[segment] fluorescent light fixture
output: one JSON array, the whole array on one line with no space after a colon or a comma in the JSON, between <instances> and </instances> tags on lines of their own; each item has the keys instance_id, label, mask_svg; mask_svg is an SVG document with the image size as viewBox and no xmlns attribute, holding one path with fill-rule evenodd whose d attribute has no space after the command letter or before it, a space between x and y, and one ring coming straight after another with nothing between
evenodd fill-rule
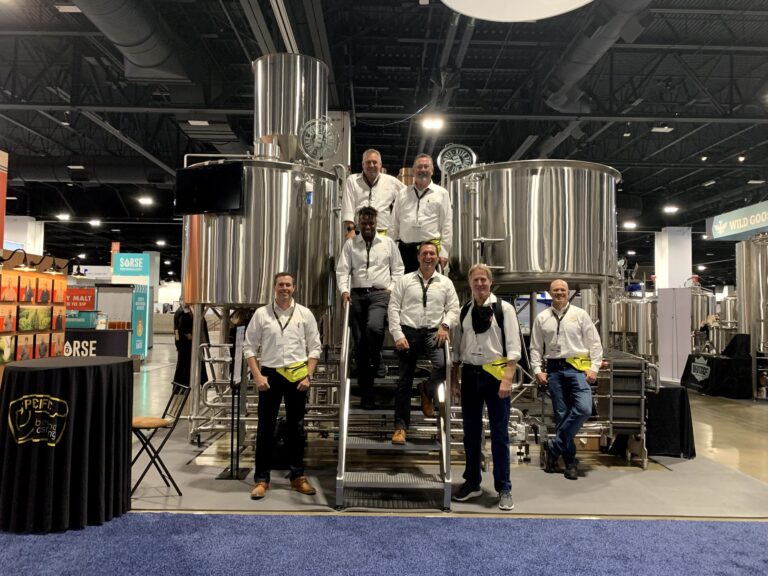
<instances>
[{"instance_id":1,"label":"fluorescent light fixture","mask_svg":"<svg viewBox=\"0 0 768 576\"><path fill-rule=\"evenodd\" d=\"M162 246L161 247L166 245L166 241L161 239L162 240L157 240L156 243L158 246Z\"/></svg>"},{"instance_id":2,"label":"fluorescent light fixture","mask_svg":"<svg viewBox=\"0 0 768 576\"><path fill-rule=\"evenodd\" d=\"M739 155L737 159L738 159L739 162L744 162L746 160L746 156L742 154L743 155Z\"/></svg>"},{"instance_id":3,"label":"fluorescent light fixture","mask_svg":"<svg viewBox=\"0 0 768 576\"><path fill-rule=\"evenodd\" d=\"M716 182L716 180L710 180L708 181L703 183L702 186L704 187L708 187L714 185Z\"/></svg>"},{"instance_id":4,"label":"fluorescent light fixture","mask_svg":"<svg viewBox=\"0 0 768 576\"><path fill-rule=\"evenodd\" d=\"M751 179L746 183L749 185L758 185L763 184L767 181L763 179Z\"/></svg>"},{"instance_id":5,"label":"fluorescent light fixture","mask_svg":"<svg viewBox=\"0 0 768 576\"><path fill-rule=\"evenodd\" d=\"M114 228L110 230L113 232L120 232L121 230L117 228Z\"/></svg>"},{"instance_id":6,"label":"fluorescent light fixture","mask_svg":"<svg viewBox=\"0 0 768 576\"><path fill-rule=\"evenodd\" d=\"M651 130L651 132L658 133L668 133L673 132L674 128L667 125L662 125L664 126L654 126Z\"/></svg>"},{"instance_id":7,"label":"fluorescent light fixture","mask_svg":"<svg viewBox=\"0 0 768 576\"><path fill-rule=\"evenodd\" d=\"M165 260L164 263L166 265L171 265L171 261L169 260Z\"/></svg>"},{"instance_id":8,"label":"fluorescent light fixture","mask_svg":"<svg viewBox=\"0 0 768 576\"><path fill-rule=\"evenodd\" d=\"M153 204L153 200L152 198L147 196L143 196L138 198L138 202L142 205L147 205L145 206L151 205Z\"/></svg>"},{"instance_id":9,"label":"fluorescent light fixture","mask_svg":"<svg viewBox=\"0 0 768 576\"><path fill-rule=\"evenodd\" d=\"M709 240L709 236L705 235L707 234L702 234L701 237L702 240Z\"/></svg>"},{"instance_id":10,"label":"fluorescent light fixture","mask_svg":"<svg viewBox=\"0 0 768 576\"><path fill-rule=\"evenodd\" d=\"M443 129L444 125L444 119L440 116L431 115L427 115L422 118L422 127L426 130L438 131Z\"/></svg>"},{"instance_id":11,"label":"fluorescent light fixture","mask_svg":"<svg viewBox=\"0 0 768 576\"><path fill-rule=\"evenodd\" d=\"M623 135L624 138L628 138L631 137L631 132L627 131L628 132L624 132Z\"/></svg>"},{"instance_id":12,"label":"fluorescent light fixture","mask_svg":"<svg viewBox=\"0 0 768 576\"><path fill-rule=\"evenodd\" d=\"M698 271L703 271L707 269L708 268L704 265L698 265L697 268Z\"/></svg>"},{"instance_id":13,"label":"fluorescent light fixture","mask_svg":"<svg viewBox=\"0 0 768 576\"><path fill-rule=\"evenodd\" d=\"M709 156L704 155L702 156L701 157L701 161L703 162L707 161L708 157Z\"/></svg>"},{"instance_id":14,"label":"fluorescent light fixture","mask_svg":"<svg viewBox=\"0 0 768 576\"><path fill-rule=\"evenodd\" d=\"M86 254L85 253L81 253L77 255L77 258L81 259L81 260L86 258Z\"/></svg>"},{"instance_id":15,"label":"fluorescent light fixture","mask_svg":"<svg viewBox=\"0 0 768 576\"><path fill-rule=\"evenodd\" d=\"M63 120L59 123L63 126L70 126L70 124L69 120Z\"/></svg>"},{"instance_id":16,"label":"fluorescent light fixture","mask_svg":"<svg viewBox=\"0 0 768 576\"><path fill-rule=\"evenodd\" d=\"M679 207L672 205L667 205L663 207L663 212L667 214L673 214L678 212L679 211Z\"/></svg>"},{"instance_id":17,"label":"fluorescent light fixture","mask_svg":"<svg viewBox=\"0 0 768 576\"><path fill-rule=\"evenodd\" d=\"M66 221L70 220L70 214L66 213L61 213L56 215L56 218L62 221Z\"/></svg>"},{"instance_id":18,"label":"fluorescent light fixture","mask_svg":"<svg viewBox=\"0 0 768 576\"><path fill-rule=\"evenodd\" d=\"M208 126L210 125L209 121L205 120L188 120L188 124L192 126Z\"/></svg>"},{"instance_id":19,"label":"fluorescent light fixture","mask_svg":"<svg viewBox=\"0 0 768 576\"><path fill-rule=\"evenodd\" d=\"M712 253L707 253L704 255L709 256L713 256L716 254Z\"/></svg>"},{"instance_id":20,"label":"fluorescent light fixture","mask_svg":"<svg viewBox=\"0 0 768 576\"><path fill-rule=\"evenodd\" d=\"M8 196L7 195L6 200L16 200L19 199L15 196Z\"/></svg>"},{"instance_id":21,"label":"fluorescent light fixture","mask_svg":"<svg viewBox=\"0 0 768 576\"><path fill-rule=\"evenodd\" d=\"M89 222L90 225L94 227L97 227L101 225L101 220L97 219L91 219Z\"/></svg>"},{"instance_id":22,"label":"fluorescent light fixture","mask_svg":"<svg viewBox=\"0 0 768 576\"><path fill-rule=\"evenodd\" d=\"M71 170L85 170L85 166L81 165L77 165L73 164L74 165L67 165L67 168Z\"/></svg>"},{"instance_id":23,"label":"fluorescent light fixture","mask_svg":"<svg viewBox=\"0 0 768 576\"><path fill-rule=\"evenodd\" d=\"M593 0L543 0L536 2L526 2L503 0L442 0L444 4L453 10L468 17L497 22L532 22L556 16L576 9L589 4Z\"/></svg>"},{"instance_id":24,"label":"fluorescent light fixture","mask_svg":"<svg viewBox=\"0 0 768 576\"><path fill-rule=\"evenodd\" d=\"M81 9L77 6L72 4L55 4L54 7L61 13L81 13Z\"/></svg>"},{"instance_id":25,"label":"fluorescent light fixture","mask_svg":"<svg viewBox=\"0 0 768 576\"><path fill-rule=\"evenodd\" d=\"M636 255L636 251L634 250L627 250L626 254L630 256L632 256Z\"/></svg>"},{"instance_id":26,"label":"fluorescent light fixture","mask_svg":"<svg viewBox=\"0 0 768 576\"><path fill-rule=\"evenodd\" d=\"M637 223L633 221L625 221L622 226L626 229L636 229L637 227Z\"/></svg>"},{"instance_id":27,"label":"fluorescent light fixture","mask_svg":"<svg viewBox=\"0 0 768 576\"><path fill-rule=\"evenodd\" d=\"M174 273L173 271L168 271L167 274L171 276L175 274Z\"/></svg>"}]
</instances>

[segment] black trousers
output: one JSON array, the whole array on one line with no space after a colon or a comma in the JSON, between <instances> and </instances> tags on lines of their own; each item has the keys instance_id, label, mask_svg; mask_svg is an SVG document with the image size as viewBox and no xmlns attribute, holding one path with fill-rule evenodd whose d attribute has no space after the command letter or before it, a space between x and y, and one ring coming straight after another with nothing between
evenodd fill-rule
<instances>
[{"instance_id":1,"label":"black trousers","mask_svg":"<svg viewBox=\"0 0 768 576\"><path fill-rule=\"evenodd\" d=\"M357 379L361 394L361 401L365 403L373 401L373 387L375 374L378 368L384 337L390 293L385 290L366 293L355 292L353 288L351 296L351 304L349 321L356 353Z\"/></svg>"},{"instance_id":2,"label":"black trousers","mask_svg":"<svg viewBox=\"0 0 768 576\"><path fill-rule=\"evenodd\" d=\"M418 255L418 248L421 243L420 242L414 243L405 243L401 241L398 241L398 246L404 266L404 273L407 273L415 271L419 268Z\"/></svg>"},{"instance_id":3,"label":"black trousers","mask_svg":"<svg viewBox=\"0 0 768 576\"><path fill-rule=\"evenodd\" d=\"M397 385L395 401L395 428L408 429L410 421L410 403L413 380L418 359L422 356L428 357L432 364L432 370L427 382L427 394L433 398L437 384L445 379L445 356L444 349L435 347L435 340L436 330L416 329L406 326L401 326L409 345L409 350L398 351L399 361L399 377Z\"/></svg>"}]
</instances>

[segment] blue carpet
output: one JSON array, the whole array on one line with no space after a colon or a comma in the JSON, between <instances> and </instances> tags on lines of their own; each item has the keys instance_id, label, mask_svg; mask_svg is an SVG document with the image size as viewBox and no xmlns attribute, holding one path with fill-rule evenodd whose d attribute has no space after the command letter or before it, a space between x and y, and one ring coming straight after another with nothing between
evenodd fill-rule
<instances>
[{"instance_id":1,"label":"blue carpet","mask_svg":"<svg viewBox=\"0 0 768 576\"><path fill-rule=\"evenodd\" d=\"M448 575L475 576L520 574L553 576L617 574L660 575L768 575L768 523L748 522L640 521L497 518L334 516L263 516L131 513L99 527L48 535L0 534L0 574L100 574L186 576L201 574L316 575Z\"/></svg>"}]
</instances>

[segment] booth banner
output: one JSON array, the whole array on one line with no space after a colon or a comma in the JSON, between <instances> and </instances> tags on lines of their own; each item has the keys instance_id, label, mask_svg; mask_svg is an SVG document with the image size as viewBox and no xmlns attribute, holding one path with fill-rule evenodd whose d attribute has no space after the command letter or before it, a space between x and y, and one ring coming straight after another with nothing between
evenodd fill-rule
<instances>
[{"instance_id":1,"label":"booth banner","mask_svg":"<svg viewBox=\"0 0 768 576\"><path fill-rule=\"evenodd\" d=\"M0 241L4 240L4 228L6 209L7 181L8 181L8 153L0 150Z\"/></svg>"},{"instance_id":2,"label":"booth banner","mask_svg":"<svg viewBox=\"0 0 768 576\"><path fill-rule=\"evenodd\" d=\"M69 287L66 291L65 296L66 306L66 310L91 311L95 310L96 294L96 289L92 287L83 288Z\"/></svg>"},{"instance_id":3,"label":"booth banner","mask_svg":"<svg viewBox=\"0 0 768 576\"><path fill-rule=\"evenodd\" d=\"M97 356L115 356L128 357L129 331L125 330L71 330L67 329L65 333L64 356L88 357Z\"/></svg>"},{"instance_id":4,"label":"booth banner","mask_svg":"<svg viewBox=\"0 0 768 576\"><path fill-rule=\"evenodd\" d=\"M149 293L147 285L135 285L133 290L132 303L132 321L131 350L131 355L138 355L144 358L147 353L147 331L149 323L148 312L149 308L148 295Z\"/></svg>"},{"instance_id":5,"label":"booth banner","mask_svg":"<svg viewBox=\"0 0 768 576\"><path fill-rule=\"evenodd\" d=\"M113 262L113 268L112 272L113 276L139 276L148 277L150 274L150 258L148 254L138 253L119 253L114 255Z\"/></svg>"},{"instance_id":6,"label":"booth banner","mask_svg":"<svg viewBox=\"0 0 768 576\"><path fill-rule=\"evenodd\" d=\"M746 240L755 234L768 228L768 200L707 219L706 224L707 233L713 240Z\"/></svg>"}]
</instances>

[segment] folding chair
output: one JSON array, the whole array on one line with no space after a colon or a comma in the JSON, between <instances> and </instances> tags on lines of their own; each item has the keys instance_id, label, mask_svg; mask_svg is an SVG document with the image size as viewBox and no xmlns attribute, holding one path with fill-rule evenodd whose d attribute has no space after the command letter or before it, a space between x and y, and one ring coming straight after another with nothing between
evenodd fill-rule
<instances>
[{"instance_id":1,"label":"folding chair","mask_svg":"<svg viewBox=\"0 0 768 576\"><path fill-rule=\"evenodd\" d=\"M132 495L153 465L165 483L168 487L173 486L179 496L183 495L159 454L173 432L180 419L190 392L190 386L173 382L172 392L161 417L136 416L132 420L132 431L142 446L131 462L133 468L140 456L146 451L149 457L149 461L131 490Z\"/></svg>"}]
</instances>

